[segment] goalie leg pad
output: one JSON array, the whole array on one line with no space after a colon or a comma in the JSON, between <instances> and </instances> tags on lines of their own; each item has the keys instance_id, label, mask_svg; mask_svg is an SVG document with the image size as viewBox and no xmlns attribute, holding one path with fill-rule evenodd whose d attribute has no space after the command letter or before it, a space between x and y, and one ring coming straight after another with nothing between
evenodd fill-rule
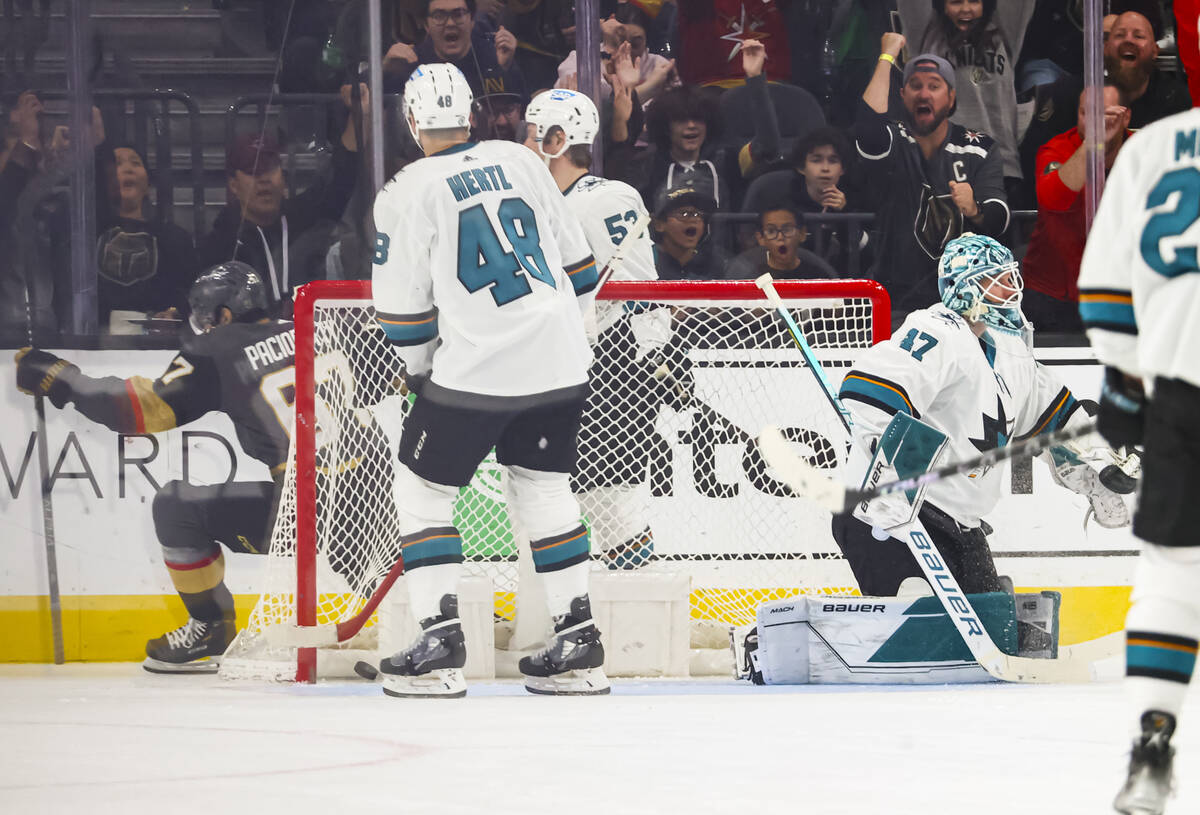
<instances>
[{"instance_id":1,"label":"goalie leg pad","mask_svg":"<svg viewBox=\"0 0 1200 815\"><path fill-rule=\"evenodd\" d=\"M902 598L802 596L765 604L757 611L757 648L750 653L751 676L760 671L763 684L833 683L838 684L930 684L992 681L992 677L977 664L936 597ZM1001 592L968 596L974 607L999 646L1010 654L1017 649L1017 630L1011 595Z\"/></svg>"}]
</instances>

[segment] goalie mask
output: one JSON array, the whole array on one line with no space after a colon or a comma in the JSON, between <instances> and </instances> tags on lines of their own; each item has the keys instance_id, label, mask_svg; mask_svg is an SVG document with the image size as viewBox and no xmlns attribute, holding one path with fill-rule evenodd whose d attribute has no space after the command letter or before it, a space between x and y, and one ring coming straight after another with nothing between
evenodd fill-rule
<instances>
[{"instance_id":1,"label":"goalie mask","mask_svg":"<svg viewBox=\"0 0 1200 815\"><path fill-rule=\"evenodd\" d=\"M596 106L589 97L576 91L565 89L554 89L538 95L527 107L525 115L526 122L534 125L538 152L547 161L562 155L573 145L581 144L591 147L599 131L600 121ZM543 152L542 148L545 138L555 126L562 129L565 139L564 145L558 152L551 155Z\"/></svg>"},{"instance_id":2,"label":"goalie mask","mask_svg":"<svg viewBox=\"0 0 1200 815\"><path fill-rule=\"evenodd\" d=\"M1010 250L991 238L973 233L966 233L947 243L938 265L938 285L942 303L948 308L960 314L969 321L981 321L992 327L1011 332L1022 332L1027 325L1020 308L1023 294L1023 283L1018 264Z\"/></svg>"},{"instance_id":3,"label":"goalie mask","mask_svg":"<svg viewBox=\"0 0 1200 815\"><path fill-rule=\"evenodd\" d=\"M465 77L457 67L448 63L435 63L418 66L406 82L403 100L405 118L414 139L420 144L419 133L426 130L465 129L469 127L473 94Z\"/></svg>"},{"instance_id":4,"label":"goalie mask","mask_svg":"<svg viewBox=\"0 0 1200 815\"><path fill-rule=\"evenodd\" d=\"M239 261L231 261L213 267L198 277L192 285L188 295L188 301L191 312L189 320L192 330L197 334L203 334L219 324L221 307L229 308L234 322L250 322L267 316L268 303L263 282L257 272L247 264Z\"/></svg>"}]
</instances>

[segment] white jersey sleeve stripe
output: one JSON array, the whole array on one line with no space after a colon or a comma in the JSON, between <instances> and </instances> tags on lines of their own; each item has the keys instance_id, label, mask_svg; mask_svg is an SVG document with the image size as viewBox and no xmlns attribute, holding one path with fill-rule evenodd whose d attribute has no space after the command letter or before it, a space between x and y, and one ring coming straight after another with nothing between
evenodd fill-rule
<instances>
[{"instance_id":1,"label":"white jersey sleeve stripe","mask_svg":"<svg viewBox=\"0 0 1200 815\"><path fill-rule=\"evenodd\" d=\"M417 314L394 314L377 312L377 320L390 342L402 346L418 345L435 339L437 335L437 314L436 309Z\"/></svg>"}]
</instances>

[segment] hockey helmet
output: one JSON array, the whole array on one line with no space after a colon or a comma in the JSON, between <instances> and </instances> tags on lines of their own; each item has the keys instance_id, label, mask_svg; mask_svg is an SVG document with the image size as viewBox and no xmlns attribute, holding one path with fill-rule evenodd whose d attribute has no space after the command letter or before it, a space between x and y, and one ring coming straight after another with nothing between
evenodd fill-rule
<instances>
[{"instance_id":1,"label":"hockey helmet","mask_svg":"<svg viewBox=\"0 0 1200 815\"><path fill-rule=\"evenodd\" d=\"M268 303L263 281L257 272L246 263L234 260L214 266L199 276L189 290L188 301L191 312L190 323L194 332L200 334L205 333L219 323L221 307L229 308L235 322L249 322L267 316Z\"/></svg>"},{"instance_id":2,"label":"hockey helmet","mask_svg":"<svg viewBox=\"0 0 1200 815\"><path fill-rule=\"evenodd\" d=\"M419 131L429 130L469 128L473 93L463 73L451 63L432 63L418 66L412 73L406 83L403 97L404 115L414 139L420 144Z\"/></svg>"},{"instance_id":3,"label":"hockey helmet","mask_svg":"<svg viewBox=\"0 0 1200 815\"><path fill-rule=\"evenodd\" d=\"M536 127L535 135L539 153L548 159L556 158L564 153L570 146L579 144L592 146L600 127L599 115L595 105L589 97L577 91L566 89L554 89L536 96L526 109L525 120ZM552 156L542 152L542 145L545 138L556 125L564 132L565 142L563 148Z\"/></svg>"},{"instance_id":4,"label":"hockey helmet","mask_svg":"<svg viewBox=\"0 0 1200 815\"><path fill-rule=\"evenodd\" d=\"M971 321L981 321L992 327L1013 332L1021 332L1027 323L1020 309L1023 293L1023 283L1018 264L1010 250L990 237L969 233L965 233L947 243L938 265L938 283L942 304Z\"/></svg>"}]
</instances>

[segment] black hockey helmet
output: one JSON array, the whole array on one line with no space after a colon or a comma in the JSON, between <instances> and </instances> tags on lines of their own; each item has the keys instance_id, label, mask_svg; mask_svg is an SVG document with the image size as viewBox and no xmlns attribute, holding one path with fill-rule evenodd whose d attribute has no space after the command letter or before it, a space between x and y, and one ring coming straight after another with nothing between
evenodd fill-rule
<instances>
[{"instance_id":1,"label":"black hockey helmet","mask_svg":"<svg viewBox=\"0 0 1200 815\"><path fill-rule=\"evenodd\" d=\"M246 263L234 260L214 266L199 276L192 285L188 295L192 328L197 333L204 333L219 323L220 308L229 308L235 322L251 322L267 316L268 303L263 282L258 273Z\"/></svg>"}]
</instances>

